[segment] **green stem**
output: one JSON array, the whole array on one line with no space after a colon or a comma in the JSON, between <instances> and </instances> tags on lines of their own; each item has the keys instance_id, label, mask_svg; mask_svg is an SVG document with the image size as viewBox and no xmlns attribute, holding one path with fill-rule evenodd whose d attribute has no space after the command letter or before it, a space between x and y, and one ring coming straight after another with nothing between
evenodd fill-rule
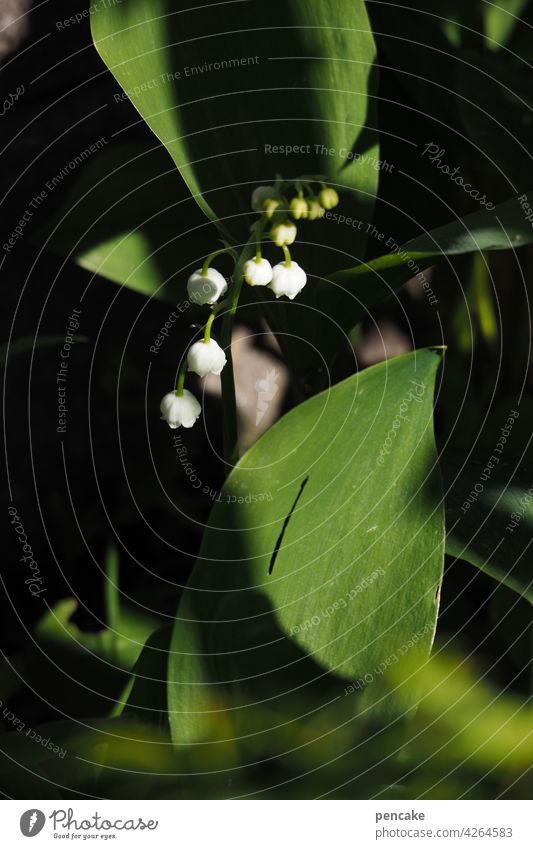
<instances>
[{"instance_id":1,"label":"green stem","mask_svg":"<svg viewBox=\"0 0 533 849\"><path fill-rule=\"evenodd\" d=\"M285 263L286 267L290 268L292 264L292 260L290 252L287 246L286 245L282 246L282 247L285 257Z\"/></svg>"},{"instance_id":2,"label":"green stem","mask_svg":"<svg viewBox=\"0 0 533 849\"><path fill-rule=\"evenodd\" d=\"M110 635L111 649L114 657L118 657L118 643L120 631L120 611L119 588L119 565L118 552L115 546L111 545L107 550L105 558L106 562L105 607L106 615L106 622Z\"/></svg>"},{"instance_id":3,"label":"green stem","mask_svg":"<svg viewBox=\"0 0 533 849\"><path fill-rule=\"evenodd\" d=\"M216 311L213 309L206 323L204 330L204 343L207 344L210 342L211 336L211 328L214 320L216 316Z\"/></svg>"},{"instance_id":4,"label":"green stem","mask_svg":"<svg viewBox=\"0 0 533 849\"><path fill-rule=\"evenodd\" d=\"M237 262L237 255L234 249L230 247L224 247L208 255L202 267L201 275L205 277L208 273L209 267L212 261L218 256L225 253L229 253Z\"/></svg>"},{"instance_id":5,"label":"green stem","mask_svg":"<svg viewBox=\"0 0 533 849\"><path fill-rule=\"evenodd\" d=\"M221 345L226 354L227 362L221 374L224 427L224 457L227 464L233 467L238 459L238 428L235 387L231 346L234 318L237 311L240 294L244 280L243 269L245 262L253 256L259 229L257 225L253 230L249 240L244 247L236 264L232 284L228 294L229 306L223 317L221 332Z\"/></svg>"},{"instance_id":6,"label":"green stem","mask_svg":"<svg viewBox=\"0 0 533 849\"><path fill-rule=\"evenodd\" d=\"M184 387L185 379L187 368L187 358L185 357L180 368L176 389L176 394L178 397L182 397L184 392Z\"/></svg>"},{"instance_id":7,"label":"green stem","mask_svg":"<svg viewBox=\"0 0 533 849\"><path fill-rule=\"evenodd\" d=\"M256 261L258 262L261 260L262 256L261 246L264 229L267 223L266 217L262 216L256 223L253 231L256 244Z\"/></svg>"}]
</instances>

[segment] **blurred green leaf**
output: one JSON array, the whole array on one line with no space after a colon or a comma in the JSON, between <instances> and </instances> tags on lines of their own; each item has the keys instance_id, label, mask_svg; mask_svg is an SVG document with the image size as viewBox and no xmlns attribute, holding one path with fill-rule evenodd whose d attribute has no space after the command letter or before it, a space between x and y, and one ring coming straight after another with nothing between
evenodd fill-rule
<instances>
[{"instance_id":1,"label":"blurred green leaf","mask_svg":"<svg viewBox=\"0 0 533 849\"><path fill-rule=\"evenodd\" d=\"M120 594L119 583L120 579L119 568L119 555L116 546L110 545L105 556L105 575L104 594L106 618L106 622L109 630L112 643L112 652L117 657L119 653L119 647L118 642L120 631L121 622L120 603Z\"/></svg>"},{"instance_id":2,"label":"blurred green leaf","mask_svg":"<svg viewBox=\"0 0 533 849\"><path fill-rule=\"evenodd\" d=\"M498 340L498 324L493 297L493 280L490 270L489 259L479 252L472 255L472 262L469 277L464 284L464 297L459 300L452 319L453 333L457 349L463 354L468 354L473 350L474 338L478 336L490 347Z\"/></svg>"},{"instance_id":3,"label":"blurred green leaf","mask_svg":"<svg viewBox=\"0 0 533 849\"><path fill-rule=\"evenodd\" d=\"M35 635L40 642L56 644L73 652L90 653L117 664L125 669L130 669L136 661L144 642L159 623L154 617L123 607L121 612L118 634L107 628L97 632L82 631L71 621L78 607L76 599L64 599L49 610L36 626Z\"/></svg>"},{"instance_id":4,"label":"blurred green leaf","mask_svg":"<svg viewBox=\"0 0 533 849\"><path fill-rule=\"evenodd\" d=\"M487 344L492 345L498 340L498 323L493 299L492 280L487 260L480 252L473 256L473 270L474 310L482 337Z\"/></svg>"},{"instance_id":5,"label":"blurred green leaf","mask_svg":"<svg viewBox=\"0 0 533 849\"><path fill-rule=\"evenodd\" d=\"M529 4L529 0L491 0L483 4L484 25L487 47L492 50L498 50L508 43L521 16Z\"/></svg>"},{"instance_id":6,"label":"blurred green leaf","mask_svg":"<svg viewBox=\"0 0 533 849\"><path fill-rule=\"evenodd\" d=\"M412 742L408 750L410 755L415 754L429 774L437 767L443 776L451 769L460 770L465 762L466 771L473 768L482 773L493 770L501 774L516 776L530 771L533 755L532 725L533 713L529 702L511 694L500 693L478 675L473 667L462 659L436 651L429 664L413 673L424 691L411 732ZM413 682L402 681L399 686L410 686Z\"/></svg>"}]
</instances>

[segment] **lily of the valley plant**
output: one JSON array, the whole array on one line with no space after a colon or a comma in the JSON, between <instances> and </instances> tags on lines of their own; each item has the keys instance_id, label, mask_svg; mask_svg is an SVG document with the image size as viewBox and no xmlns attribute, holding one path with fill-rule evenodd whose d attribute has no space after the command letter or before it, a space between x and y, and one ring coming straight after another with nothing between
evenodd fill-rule
<instances>
[{"instance_id":1,"label":"lily of the valley plant","mask_svg":"<svg viewBox=\"0 0 533 849\"><path fill-rule=\"evenodd\" d=\"M220 375L228 360L224 351L211 334L214 320L224 314L230 302L235 313L243 280L252 287L268 287L277 298L286 297L291 301L306 287L307 274L292 257L289 248L297 239L297 225L289 218L316 220L339 204L339 196L335 188L322 184L318 196L314 194L310 180L298 180L293 184L278 180L274 186L259 186L252 192L251 208L261 216L252 227L252 238L256 245L255 257L244 262L240 277L235 278L229 302L219 300L229 291L226 277L211 265L214 259L225 254L233 258L236 269L239 264L239 257L234 249L229 247L218 249L207 257L202 267L196 270L188 279L187 290L191 302L212 307L203 331L203 339L194 343L190 348L180 367L176 389L163 397L160 407L161 417L171 428L192 427L201 414L201 405L192 393L185 388L186 371L190 371L203 378L209 374ZM273 266L262 254L263 241L272 242L283 251L284 259ZM296 195L290 201L287 196L294 184Z\"/></svg>"}]
</instances>

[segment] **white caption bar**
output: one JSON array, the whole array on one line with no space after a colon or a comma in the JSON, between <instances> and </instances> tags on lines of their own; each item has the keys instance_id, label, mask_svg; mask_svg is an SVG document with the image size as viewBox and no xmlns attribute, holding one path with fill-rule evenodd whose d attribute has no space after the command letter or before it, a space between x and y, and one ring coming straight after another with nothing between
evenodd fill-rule
<instances>
[{"instance_id":1,"label":"white caption bar","mask_svg":"<svg viewBox=\"0 0 533 849\"><path fill-rule=\"evenodd\" d=\"M433 801L429 802L339 801L30 801L3 801L0 806L2 845L7 847L32 846L38 847L79 844L166 848L179 847L206 849L267 849L302 846L306 849L324 849L335 846L357 849L371 847L408 847L412 849L436 849L440 847L506 847L514 849L531 849L533 842L527 808L530 803L517 801Z\"/></svg>"}]
</instances>

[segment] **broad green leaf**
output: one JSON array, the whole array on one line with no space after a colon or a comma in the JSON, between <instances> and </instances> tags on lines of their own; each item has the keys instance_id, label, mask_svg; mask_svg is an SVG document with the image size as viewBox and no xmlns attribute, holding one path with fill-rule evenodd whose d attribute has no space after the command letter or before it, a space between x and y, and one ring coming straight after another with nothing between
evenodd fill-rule
<instances>
[{"instance_id":1,"label":"broad green leaf","mask_svg":"<svg viewBox=\"0 0 533 849\"><path fill-rule=\"evenodd\" d=\"M234 7L226 4L192 6L182 0L124 0L119 4L95 4L91 18L93 38L98 52L145 121L168 150L203 211L223 226L242 233L248 220L231 219L249 211L251 190L255 185L272 182L278 173L287 178L320 174L341 188L358 189L358 204L369 220L377 187L377 171L371 159L377 154L375 104L366 93L376 94L375 47L363 0L291 0L290 5L252 0ZM368 158L354 156L365 153Z\"/></svg>"},{"instance_id":2,"label":"broad green leaf","mask_svg":"<svg viewBox=\"0 0 533 849\"><path fill-rule=\"evenodd\" d=\"M533 443L531 432L533 408L529 402L516 400L500 405L484 423L482 436L478 439L477 434L469 440L458 438L446 448L442 460L445 494L447 535L446 552L452 556L467 561L523 596L533 603L533 575L531 546L533 522Z\"/></svg>"},{"instance_id":3,"label":"broad green leaf","mask_svg":"<svg viewBox=\"0 0 533 849\"><path fill-rule=\"evenodd\" d=\"M483 4L485 34L487 47L492 50L498 50L508 43L522 15L529 3L529 0L491 0Z\"/></svg>"},{"instance_id":4,"label":"broad green leaf","mask_svg":"<svg viewBox=\"0 0 533 849\"><path fill-rule=\"evenodd\" d=\"M444 530L433 430L433 387L441 354L432 350L422 350L366 370L301 404L270 429L236 465L213 509L195 570L180 605L172 641L169 668L169 711L173 741L195 740L205 734L206 725L229 703L240 717L266 697L271 706L293 700L320 707L329 699L350 696L355 714L373 720L397 717L413 703L396 697L383 676L383 664L402 663L403 653L419 660L427 658L434 633L443 560Z\"/></svg>"}]
</instances>

